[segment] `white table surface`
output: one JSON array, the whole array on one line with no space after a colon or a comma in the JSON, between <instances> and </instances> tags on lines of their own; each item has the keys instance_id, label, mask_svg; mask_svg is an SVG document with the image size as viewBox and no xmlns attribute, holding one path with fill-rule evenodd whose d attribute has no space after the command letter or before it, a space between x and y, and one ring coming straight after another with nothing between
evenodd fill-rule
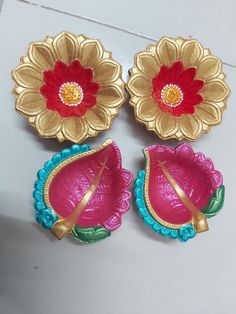
<instances>
[{"instance_id":1,"label":"white table surface","mask_svg":"<svg viewBox=\"0 0 236 314\"><path fill-rule=\"evenodd\" d=\"M0 314L103 314L141 314L145 313L176 314L184 313L199 314L234 314L236 307L236 252L234 239L236 214L235 209L235 171L236 99L235 95L236 81L235 37L236 33L235 1L201 0L161 1L147 0L142 3L121 0L117 1L105 0L96 1L67 0L37 0L26 2L14 0L5 0L0 15L0 36L1 40L0 61L0 130L1 137L0 164ZM152 39L167 35L173 36L196 37L226 64L224 68L232 92L222 124L192 144L195 150L202 151L213 159L216 165L223 173L227 192L224 210L220 215L209 221L210 231L199 235L185 244L162 238L144 226L133 205L128 214L123 217L123 226L108 239L92 245L79 245L69 237L57 242L49 232L41 229L34 221L32 191L37 171L52 154L69 145L68 143L59 144L55 139L40 139L36 133L14 109L14 98L11 92L13 85L10 72L19 62L20 56L24 55L29 42L42 39L47 35L54 35L63 30L84 34L93 38L99 38L107 49L113 51L113 57L123 65L124 79L127 79L127 70L133 65L133 57L136 52L145 49ZM126 103L121 110L119 117L115 119L111 130L88 142L95 147L109 137L113 138L120 147L123 157L123 166L135 172L144 165L142 150L146 145L162 142L135 122L132 109ZM171 140L168 144L173 145L178 143Z\"/></svg>"}]
</instances>

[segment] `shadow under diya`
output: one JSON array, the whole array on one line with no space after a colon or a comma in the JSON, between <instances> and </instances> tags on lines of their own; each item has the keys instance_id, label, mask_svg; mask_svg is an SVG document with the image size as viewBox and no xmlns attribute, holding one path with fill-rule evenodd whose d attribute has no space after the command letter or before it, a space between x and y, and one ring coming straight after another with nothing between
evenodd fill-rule
<instances>
[{"instance_id":1,"label":"shadow under diya","mask_svg":"<svg viewBox=\"0 0 236 314\"><path fill-rule=\"evenodd\" d=\"M223 179L221 173L215 169L212 161L201 153L194 153L190 145L186 144L182 144L174 148L162 145L156 145L150 146L143 150L146 158L146 170L139 170L135 184L135 190L136 204L140 215L148 226L154 231L160 234L174 239L177 238L182 241L186 241L197 234L208 230L208 224L207 219L214 216L221 210L224 200L224 192Z\"/></svg>"},{"instance_id":2,"label":"shadow under diya","mask_svg":"<svg viewBox=\"0 0 236 314\"><path fill-rule=\"evenodd\" d=\"M43 169L39 170L34 192L36 215L36 220L43 225L44 228L50 229L55 236L60 240L70 232L79 241L87 243L92 243L110 236L112 231L118 228L121 224L121 215L129 209L129 200L132 194L127 190L132 180L132 173L122 168L120 151L116 145L112 140L107 140L104 144L92 150L88 145L73 145L70 149L65 149L52 157L52 159L46 162Z\"/></svg>"}]
</instances>

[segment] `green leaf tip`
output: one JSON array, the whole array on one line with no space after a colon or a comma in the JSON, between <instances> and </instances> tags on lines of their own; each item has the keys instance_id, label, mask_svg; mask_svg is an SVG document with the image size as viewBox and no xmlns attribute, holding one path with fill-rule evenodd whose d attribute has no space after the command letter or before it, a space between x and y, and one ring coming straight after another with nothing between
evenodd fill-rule
<instances>
[{"instance_id":1,"label":"green leaf tip","mask_svg":"<svg viewBox=\"0 0 236 314\"><path fill-rule=\"evenodd\" d=\"M225 191L225 186L223 185L221 185L216 191L214 195L211 198L207 207L205 207L202 211L204 214L206 218L210 218L215 216L215 215L219 213L219 212L222 208L224 203Z\"/></svg>"},{"instance_id":2,"label":"green leaf tip","mask_svg":"<svg viewBox=\"0 0 236 314\"><path fill-rule=\"evenodd\" d=\"M78 225L74 225L72 232L75 239L81 241L79 242L88 243L93 243L104 239L110 236L111 235L111 231L110 231L105 228L100 226L92 227L82 227Z\"/></svg>"}]
</instances>

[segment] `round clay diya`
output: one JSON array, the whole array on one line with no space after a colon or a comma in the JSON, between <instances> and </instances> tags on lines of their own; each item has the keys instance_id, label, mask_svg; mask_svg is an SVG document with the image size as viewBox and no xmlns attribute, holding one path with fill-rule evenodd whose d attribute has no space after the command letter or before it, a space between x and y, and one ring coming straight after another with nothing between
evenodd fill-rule
<instances>
[{"instance_id":1,"label":"round clay diya","mask_svg":"<svg viewBox=\"0 0 236 314\"><path fill-rule=\"evenodd\" d=\"M128 188L132 180L132 176L131 172L122 168L121 161L121 157L119 149L113 141L107 140L104 144L92 150L88 145L73 145L70 149L65 149L53 156L51 160L47 161L44 166L38 173L38 180L36 181L33 195L35 200L36 219L45 229L50 229L57 238L61 239L69 233L73 234L74 238L82 242L89 243L95 242L110 236L112 231L121 226L121 215L129 209L129 202L131 195Z\"/></svg>"},{"instance_id":2,"label":"round clay diya","mask_svg":"<svg viewBox=\"0 0 236 314\"><path fill-rule=\"evenodd\" d=\"M54 37L47 37L43 40L31 43L26 56L21 58L21 63L13 70L12 75L15 85L13 93L16 97L16 110L21 114L28 119L28 121L38 132L40 136L48 138L55 137L60 141L69 140L76 143L80 143L89 137L97 136L97 134L110 128L114 117L118 114L119 108L125 99L121 65L114 61L110 52L106 51L99 40L92 39L88 38L83 35L77 35L67 32L63 32Z\"/></svg>"},{"instance_id":3,"label":"round clay diya","mask_svg":"<svg viewBox=\"0 0 236 314\"><path fill-rule=\"evenodd\" d=\"M225 81L225 75L222 69L222 63L220 59L212 55L209 49L203 47L198 41L193 39L173 38L164 37L156 43L149 45L146 50L136 54L134 67L130 71L130 78L127 84L127 88L131 97L130 103L134 108L135 116L138 121L146 126L148 130L153 131L163 140L174 138L178 140L185 139L193 141L198 139L202 134L207 132L214 126L221 122L223 112L226 108L226 104L230 91Z\"/></svg>"},{"instance_id":4,"label":"round clay diya","mask_svg":"<svg viewBox=\"0 0 236 314\"><path fill-rule=\"evenodd\" d=\"M146 170L139 170L135 184L135 190L136 204L140 215L148 226L154 231L164 236L174 239L178 238L179 240L184 241L194 237L198 233L203 232L208 230L208 224L207 219L216 215L223 207L225 190L221 173L215 169L212 161L199 152L194 153L190 145L186 144L182 144L174 148L162 145L154 145L144 149L144 153L146 160Z\"/></svg>"}]
</instances>

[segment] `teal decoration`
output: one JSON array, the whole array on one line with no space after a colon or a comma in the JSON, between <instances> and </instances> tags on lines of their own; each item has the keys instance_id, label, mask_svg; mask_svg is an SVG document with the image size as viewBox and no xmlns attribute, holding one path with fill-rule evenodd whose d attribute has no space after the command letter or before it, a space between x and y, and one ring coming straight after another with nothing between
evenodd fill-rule
<instances>
[{"instance_id":1,"label":"teal decoration","mask_svg":"<svg viewBox=\"0 0 236 314\"><path fill-rule=\"evenodd\" d=\"M210 218L213 217L220 212L220 211L223 207L225 195L225 187L224 185L220 185L222 186L218 187L215 193L211 198L209 203L207 207L202 210L206 218Z\"/></svg>"},{"instance_id":2,"label":"teal decoration","mask_svg":"<svg viewBox=\"0 0 236 314\"><path fill-rule=\"evenodd\" d=\"M55 215L52 209L47 207L44 198L44 189L45 183L49 175L59 164L65 160L74 156L91 150L90 145L78 145L74 144L69 148L62 150L61 152L54 155L51 160L50 160L45 163L43 168L38 171L37 176L38 178L35 183L34 188L33 196L35 201L34 203L34 207L36 211L35 218L38 223L42 224L43 227L50 230L53 225L58 219L57 215Z\"/></svg>"},{"instance_id":3,"label":"teal decoration","mask_svg":"<svg viewBox=\"0 0 236 314\"><path fill-rule=\"evenodd\" d=\"M186 225L179 229L179 237L178 237L180 241L186 242L189 239L191 239L195 237L196 233L197 232L193 229L192 225L188 224L189 225Z\"/></svg>"},{"instance_id":4,"label":"teal decoration","mask_svg":"<svg viewBox=\"0 0 236 314\"><path fill-rule=\"evenodd\" d=\"M155 232L160 234L160 235L168 237L172 239L178 239L182 242L185 242L190 239L194 237L195 237L196 233L192 225L190 224L184 226L179 229L174 229L163 226L152 217L146 205L144 193L145 179L146 172L145 170L141 170L137 172L137 177L135 181L135 188L134 190L135 200L139 215L143 218L144 223L148 226Z\"/></svg>"},{"instance_id":5,"label":"teal decoration","mask_svg":"<svg viewBox=\"0 0 236 314\"><path fill-rule=\"evenodd\" d=\"M41 224L46 229L51 229L51 228L55 222L56 222L58 218L57 217L50 208L45 208L41 210L38 210L35 217L37 222Z\"/></svg>"},{"instance_id":6,"label":"teal decoration","mask_svg":"<svg viewBox=\"0 0 236 314\"><path fill-rule=\"evenodd\" d=\"M74 236L74 238L84 243L92 243L97 242L106 238L110 236L111 235L111 231L110 231L105 228L101 226L91 227L82 227L78 225L75 225L72 230L72 232Z\"/></svg>"}]
</instances>

